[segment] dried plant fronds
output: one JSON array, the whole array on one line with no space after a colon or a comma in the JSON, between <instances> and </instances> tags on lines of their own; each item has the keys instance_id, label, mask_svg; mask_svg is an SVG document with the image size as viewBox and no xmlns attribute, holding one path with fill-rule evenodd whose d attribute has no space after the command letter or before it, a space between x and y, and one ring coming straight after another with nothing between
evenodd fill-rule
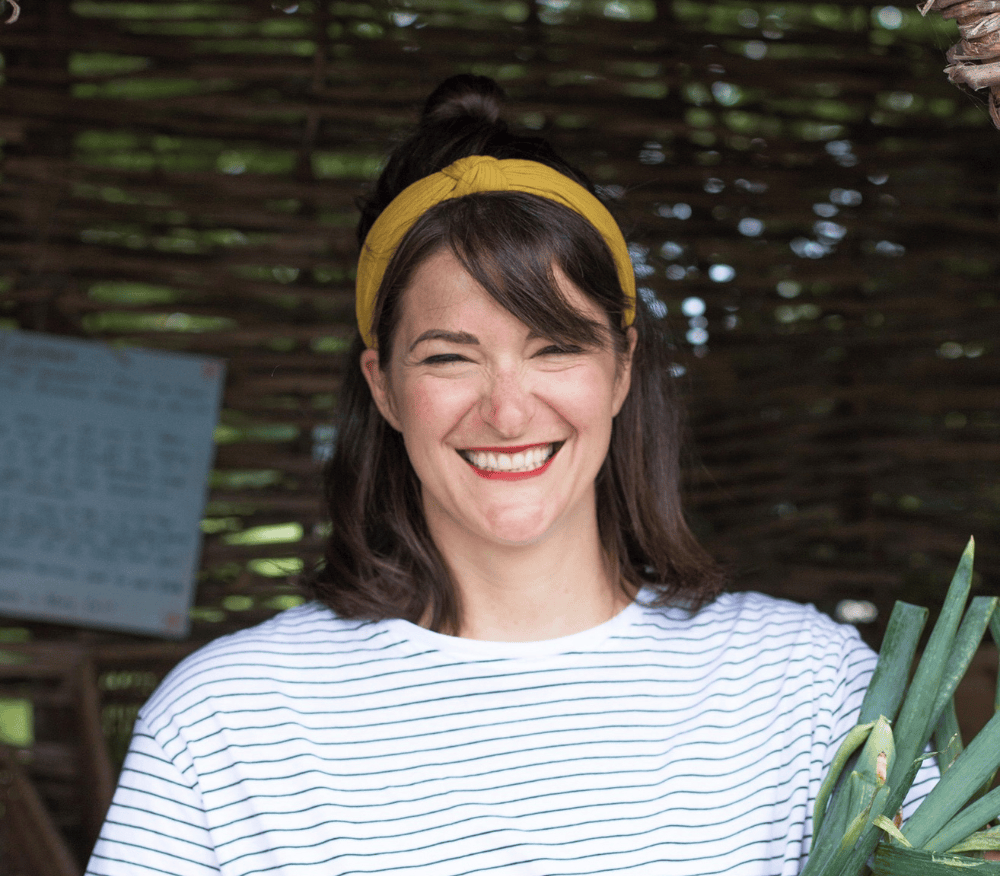
<instances>
[{"instance_id":1,"label":"dried plant fronds","mask_svg":"<svg viewBox=\"0 0 1000 876\"><path fill-rule=\"evenodd\" d=\"M952 82L977 90L989 89L990 94L988 100L991 118L995 126L1000 130L1000 0L928 0L919 7L920 14L925 15L931 11L938 11L944 18L957 20L961 41L950 48L946 54L950 65L944 70Z\"/></svg>"},{"instance_id":2,"label":"dried plant fronds","mask_svg":"<svg viewBox=\"0 0 1000 876\"><path fill-rule=\"evenodd\" d=\"M12 24L16 22L20 15L20 7L17 0L6 0L6 4L11 7L10 13L8 17L4 22L6 24Z\"/></svg>"}]
</instances>

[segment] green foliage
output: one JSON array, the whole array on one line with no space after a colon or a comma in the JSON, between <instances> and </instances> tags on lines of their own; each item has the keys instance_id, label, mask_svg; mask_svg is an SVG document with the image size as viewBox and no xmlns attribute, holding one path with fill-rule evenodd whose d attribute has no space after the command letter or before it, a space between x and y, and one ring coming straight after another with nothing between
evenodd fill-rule
<instances>
[{"instance_id":1,"label":"green foliage","mask_svg":"<svg viewBox=\"0 0 1000 876\"><path fill-rule=\"evenodd\" d=\"M0 627L0 645L7 643L23 643L31 641L32 636L30 630L22 627ZM14 656L12 652L5 653L0 650L0 663L5 662L9 662Z\"/></svg>"},{"instance_id":2,"label":"green foliage","mask_svg":"<svg viewBox=\"0 0 1000 876\"><path fill-rule=\"evenodd\" d=\"M266 606L275 610L284 610L302 605L305 601L304 597L294 594L281 594L271 598L266 602Z\"/></svg>"},{"instance_id":3,"label":"green foliage","mask_svg":"<svg viewBox=\"0 0 1000 876\"><path fill-rule=\"evenodd\" d=\"M201 522L201 531L207 535L211 535L228 532L235 532L242 528L243 523L241 517L206 517Z\"/></svg>"},{"instance_id":4,"label":"green foliage","mask_svg":"<svg viewBox=\"0 0 1000 876\"><path fill-rule=\"evenodd\" d=\"M234 490L248 490L261 489L276 485L282 481L284 474L280 470L272 469L231 469L229 470L214 470L210 476L209 484L211 488Z\"/></svg>"},{"instance_id":5,"label":"green foliage","mask_svg":"<svg viewBox=\"0 0 1000 876\"><path fill-rule=\"evenodd\" d=\"M81 17L108 18L120 18L136 20L151 19L161 19L222 18L232 14L234 7L228 3L194 2L165 3L157 2L146 3L138 2L110 2L110 0L75 0L71 5L73 13Z\"/></svg>"},{"instance_id":6,"label":"green foliage","mask_svg":"<svg viewBox=\"0 0 1000 876\"><path fill-rule=\"evenodd\" d=\"M255 173L266 174L286 174L292 171L296 162L296 154L290 150L263 149L258 146L241 149L227 149L220 152L216 160L216 166L219 171L229 174Z\"/></svg>"},{"instance_id":7,"label":"green foliage","mask_svg":"<svg viewBox=\"0 0 1000 876\"><path fill-rule=\"evenodd\" d=\"M192 315L183 313L155 314L108 311L85 314L81 321L85 330L97 334L103 333L164 332L207 332L235 328L237 324L232 318Z\"/></svg>"},{"instance_id":8,"label":"green foliage","mask_svg":"<svg viewBox=\"0 0 1000 876\"><path fill-rule=\"evenodd\" d=\"M182 295L178 290L139 282L104 281L90 285L88 295L91 299L104 303L141 305L174 303Z\"/></svg>"},{"instance_id":9,"label":"green foliage","mask_svg":"<svg viewBox=\"0 0 1000 876\"><path fill-rule=\"evenodd\" d=\"M220 623L226 619L226 612L218 608L195 606L189 610L189 615L192 621L196 622L213 623Z\"/></svg>"},{"instance_id":10,"label":"green foliage","mask_svg":"<svg viewBox=\"0 0 1000 876\"><path fill-rule=\"evenodd\" d=\"M101 83L78 82L72 86L72 95L77 98L94 99L157 100L231 90L235 84L228 80L204 80L149 77L151 78L138 78L116 79Z\"/></svg>"},{"instance_id":11,"label":"green foliage","mask_svg":"<svg viewBox=\"0 0 1000 876\"><path fill-rule=\"evenodd\" d=\"M253 598L249 596L241 594L231 594L224 597L222 601L222 607L227 611L234 611L236 612L245 611L253 608L255 603Z\"/></svg>"},{"instance_id":12,"label":"green foliage","mask_svg":"<svg viewBox=\"0 0 1000 876\"><path fill-rule=\"evenodd\" d=\"M303 540L303 527L298 523L288 523L254 527L223 536L223 540L226 544L237 545L253 545L268 544L293 543Z\"/></svg>"},{"instance_id":13,"label":"green foliage","mask_svg":"<svg viewBox=\"0 0 1000 876\"><path fill-rule=\"evenodd\" d=\"M302 573L305 563L299 558L275 558L273 559L257 559L249 561L246 567L254 573L265 577L284 578Z\"/></svg>"},{"instance_id":14,"label":"green foliage","mask_svg":"<svg viewBox=\"0 0 1000 876\"><path fill-rule=\"evenodd\" d=\"M664 99L669 93L669 87L666 83L660 82L629 82L623 84L622 89L624 94L630 97L634 97L652 99Z\"/></svg>"},{"instance_id":15,"label":"green foliage","mask_svg":"<svg viewBox=\"0 0 1000 876\"><path fill-rule=\"evenodd\" d=\"M657 17L656 3L651 0L608 0L590 7L596 12L595 6L600 9L600 14L609 19L626 21L649 22L654 21Z\"/></svg>"},{"instance_id":16,"label":"green foliage","mask_svg":"<svg viewBox=\"0 0 1000 876\"><path fill-rule=\"evenodd\" d=\"M315 151L311 156L313 174L319 179L334 178L375 179L381 170L384 162L384 155L377 153L364 153L340 151L336 152Z\"/></svg>"},{"instance_id":17,"label":"green foliage","mask_svg":"<svg viewBox=\"0 0 1000 876\"><path fill-rule=\"evenodd\" d=\"M32 701L25 699L0 698L0 743L17 747L27 747L32 745L34 737L34 714Z\"/></svg>"},{"instance_id":18,"label":"green foliage","mask_svg":"<svg viewBox=\"0 0 1000 876\"><path fill-rule=\"evenodd\" d=\"M207 39L193 41L191 46L200 52L209 53L256 55L288 55L298 57L313 57L319 48L314 40L291 40L262 37L238 39L227 38L219 40ZM173 26L171 30L182 30L189 31L205 29L192 24L187 27ZM169 33L165 36L184 35L197 36L203 34L179 34Z\"/></svg>"},{"instance_id":19,"label":"green foliage","mask_svg":"<svg viewBox=\"0 0 1000 876\"><path fill-rule=\"evenodd\" d=\"M246 442L279 443L294 440L300 433L300 429L296 426L285 424L257 424L241 426L222 423L217 426L214 435L214 439L217 444L241 443Z\"/></svg>"},{"instance_id":20,"label":"green foliage","mask_svg":"<svg viewBox=\"0 0 1000 876\"><path fill-rule=\"evenodd\" d=\"M105 52L85 52L75 51L70 53L68 61L68 67L70 75L76 77L90 77L107 76L127 74L145 69L150 65L149 59L138 56L116 54Z\"/></svg>"},{"instance_id":21,"label":"green foliage","mask_svg":"<svg viewBox=\"0 0 1000 876\"><path fill-rule=\"evenodd\" d=\"M350 338L343 336L327 336L313 339L310 343L310 349L314 352L324 354L338 354L346 352L350 346Z\"/></svg>"}]
</instances>

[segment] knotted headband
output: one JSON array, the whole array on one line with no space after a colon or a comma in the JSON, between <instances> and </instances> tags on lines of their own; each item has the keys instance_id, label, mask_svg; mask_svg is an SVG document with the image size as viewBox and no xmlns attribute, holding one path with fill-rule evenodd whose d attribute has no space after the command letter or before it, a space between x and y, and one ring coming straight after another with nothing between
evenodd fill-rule
<instances>
[{"instance_id":1,"label":"knotted headband","mask_svg":"<svg viewBox=\"0 0 1000 876\"><path fill-rule=\"evenodd\" d=\"M619 280L626 297L623 325L630 326L635 316L635 280L628 248L618 225L603 204L583 186L544 164L520 159L498 159L486 156L470 156L458 160L447 167L412 184L395 197L377 219L370 230L361 251L356 279L356 316L362 336L368 348L375 348L372 321L376 297L387 267L403 237L423 214L438 203L471 194L485 192L522 192L554 201L570 209L589 221L605 240L615 261Z\"/></svg>"}]
</instances>

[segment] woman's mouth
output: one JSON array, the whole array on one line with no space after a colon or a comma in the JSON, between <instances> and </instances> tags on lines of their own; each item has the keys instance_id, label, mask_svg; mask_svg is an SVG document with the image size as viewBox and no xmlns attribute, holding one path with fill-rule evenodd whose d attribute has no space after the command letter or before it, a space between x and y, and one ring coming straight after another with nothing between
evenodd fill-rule
<instances>
[{"instance_id":1,"label":"woman's mouth","mask_svg":"<svg viewBox=\"0 0 1000 876\"><path fill-rule=\"evenodd\" d=\"M564 442L505 448L496 447L464 449L457 451L478 475L488 478L511 479L514 476L531 476L544 471Z\"/></svg>"}]
</instances>

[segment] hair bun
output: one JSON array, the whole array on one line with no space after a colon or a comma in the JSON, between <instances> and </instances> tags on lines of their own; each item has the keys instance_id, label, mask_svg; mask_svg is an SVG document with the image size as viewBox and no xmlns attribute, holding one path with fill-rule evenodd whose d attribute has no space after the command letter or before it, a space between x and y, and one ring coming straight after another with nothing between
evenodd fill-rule
<instances>
[{"instance_id":1,"label":"hair bun","mask_svg":"<svg viewBox=\"0 0 1000 876\"><path fill-rule=\"evenodd\" d=\"M428 97L423 110L422 121L435 123L464 118L479 120L494 124L499 121L502 108L506 100L506 95L502 88L490 77L467 74L461 74L449 78L440 84Z\"/></svg>"}]
</instances>

